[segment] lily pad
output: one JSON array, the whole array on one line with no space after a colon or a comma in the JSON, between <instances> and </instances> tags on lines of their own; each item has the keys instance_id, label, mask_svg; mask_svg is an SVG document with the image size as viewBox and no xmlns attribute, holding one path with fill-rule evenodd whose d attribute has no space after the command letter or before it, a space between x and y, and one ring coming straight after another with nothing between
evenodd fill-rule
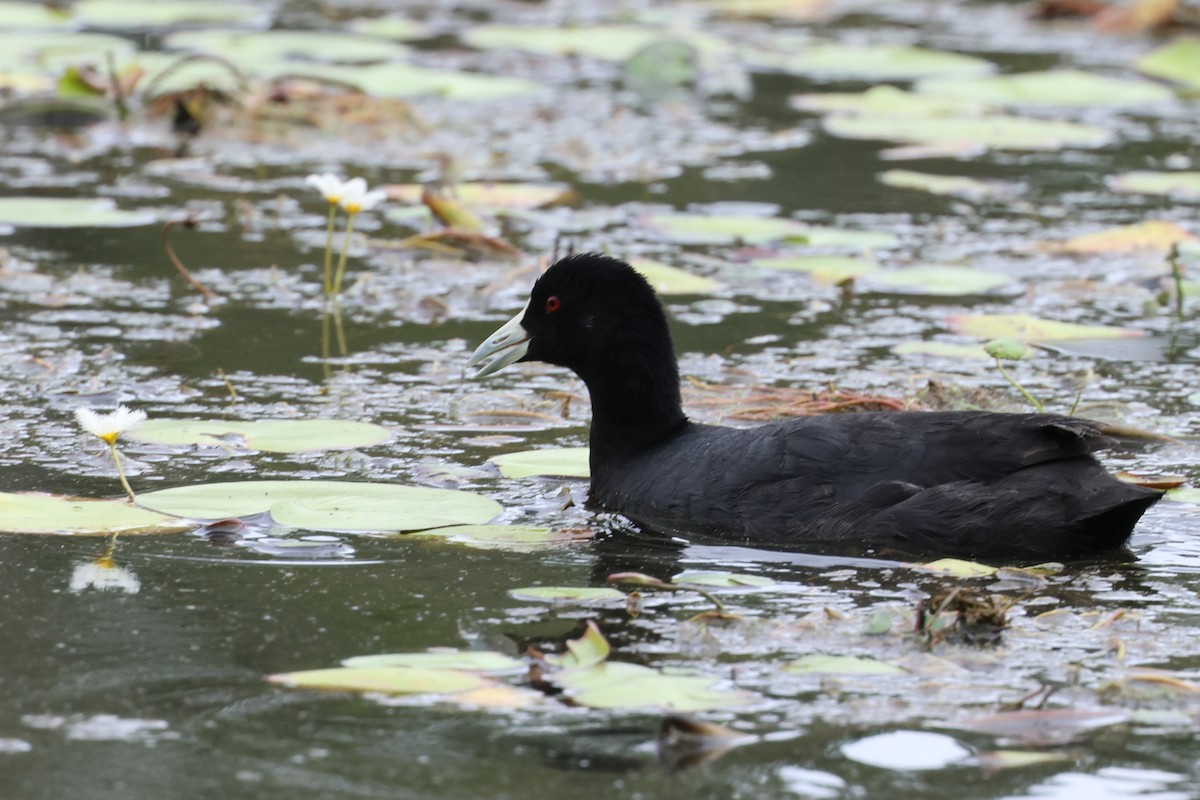
<instances>
[{"instance_id":1,"label":"lily pad","mask_svg":"<svg viewBox=\"0 0 1200 800\"><path fill-rule=\"evenodd\" d=\"M1120 192L1159 195L1170 197L1177 200L1200 200L1200 172L1169 172L1133 171L1112 176L1106 181L1110 188Z\"/></svg>"},{"instance_id":2,"label":"lily pad","mask_svg":"<svg viewBox=\"0 0 1200 800\"><path fill-rule=\"evenodd\" d=\"M405 98L432 95L461 100L496 99L539 93L543 87L535 82L515 78L413 66L402 63L380 63L366 66L315 64L303 70L304 74L345 83L373 96L380 97ZM295 71L294 64L284 71Z\"/></svg>"},{"instance_id":3,"label":"lily pad","mask_svg":"<svg viewBox=\"0 0 1200 800\"><path fill-rule=\"evenodd\" d=\"M828 3L824 0L704 0L703 8L727 16L774 20L811 21L824 18L828 11Z\"/></svg>"},{"instance_id":4,"label":"lily pad","mask_svg":"<svg viewBox=\"0 0 1200 800\"><path fill-rule=\"evenodd\" d=\"M761 244L776 241L815 246L869 248L894 246L898 240L891 234L869 231L861 231L806 225L798 221L781 218L745 215L710 215L677 213L652 215L642 220L645 226L661 234L670 241L686 244L731 244L739 242Z\"/></svg>"},{"instance_id":5,"label":"lily pad","mask_svg":"<svg viewBox=\"0 0 1200 800\"><path fill-rule=\"evenodd\" d=\"M1171 501L1188 504L1200 505L1200 487L1182 487L1177 489L1173 489L1164 493L1164 498Z\"/></svg>"},{"instance_id":6,"label":"lily pad","mask_svg":"<svg viewBox=\"0 0 1200 800\"><path fill-rule=\"evenodd\" d=\"M1136 329L1094 325L1087 325L1042 319L1026 314L966 314L947 317L948 326L956 332L985 339L993 339L1009 336L1019 338L1027 342L1040 342L1138 337L1144 335L1143 331Z\"/></svg>"},{"instance_id":7,"label":"lily pad","mask_svg":"<svg viewBox=\"0 0 1200 800\"><path fill-rule=\"evenodd\" d=\"M516 479L533 476L586 478L590 476L589 449L585 447L574 448L551 448L521 451L494 456L489 460L497 466L504 477Z\"/></svg>"},{"instance_id":8,"label":"lily pad","mask_svg":"<svg viewBox=\"0 0 1200 800\"><path fill-rule=\"evenodd\" d=\"M717 571L686 570L672 577L671 582L676 585L730 588L758 588L776 585L776 580L763 576Z\"/></svg>"},{"instance_id":9,"label":"lily pad","mask_svg":"<svg viewBox=\"0 0 1200 800\"><path fill-rule=\"evenodd\" d=\"M1184 36L1137 59L1136 67L1145 74L1184 84L1190 87L1200 88L1200 37Z\"/></svg>"},{"instance_id":10,"label":"lily pad","mask_svg":"<svg viewBox=\"0 0 1200 800\"><path fill-rule=\"evenodd\" d=\"M878 271L879 265L869 259L839 256L778 256L756 259L750 262L754 267L776 270L807 272L816 280L823 283L836 284L849 279L857 278Z\"/></svg>"},{"instance_id":11,"label":"lily pad","mask_svg":"<svg viewBox=\"0 0 1200 800\"><path fill-rule=\"evenodd\" d=\"M158 3L147 3L142 0L82 0L71 8L76 21L88 27L136 30L192 25L234 25L257 26L267 23L270 17L262 7L232 2L209 2L205 0L174 0Z\"/></svg>"},{"instance_id":12,"label":"lily pad","mask_svg":"<svg viewBox=\"0 0 1200 800\"><path fill-rule=\"evenodd\" d=\"M268 452L295 453L366 447L387 442L393 436L387 428L365 422L334 420L272 420L254 421L174 420L157 419L148 421L129 434L129 438L144 442L169 445L196 445L207 446L220 445L223 440L236 439L249 449Z\"/></svg>"},{"instance_id":13,"label":"lily pad","mask_svg":"<svg viewBox=\"0 0 1200 800\"><path fill-rule=\"evenodd\" d=\"M964 98L921 95L888 85L879 85L859 93L815 93L795 95L788 101L797 110L827 113L874 116L927 118L953 116L976 116L989 110L986 104Z\"/></svg>"},{"instance_id":14,"label":"lily pad","mask_svg":"<svg viewBox=\"0 0 1200 800\"><path fill-rule=\"evenodd\" d=\"M481 25L469 27L463 34L463 38L469 45L481 49L507 49L549 55L579 55L606 60L624 62L649 45L666 40L683 41L704 54L728 50L728 45L719 37L696 30L676 31L665 31L647 27L619 25L592 25L576 27L557 27Z\"/></svg>"},{"instance_id":15,"label":"lily pad","mask_svg":"<svg viewBox=\"0 0 1200 800\"><path fill-rule=\"evenodd\" d=\"M423 38L430 35L429 28L403 15L389 15L387 16L355 19L349 26L354 32L372 36L401 41Z\"/></svg>"},{"instance_id":16,"label":"lily pad","mask_svg":"<svg viewBox=\"0 0 1200 800\"><path fill-rule=\"evenodd\" d=\"M976 578L992 576L997 572L997 568L976 562L952 558L945 558L926 563L911 565L916 569L935 573L941 575L960 578Z\"/></svg>"},{"instance_id":17,"label":"lily pad","mask_svg":"<svg viewBox=\"0 0 1200 800\"><path fill-rule=\"evenodd\" d=\"M668 675L647 667L626 663L607 662L590 668L566 670L555 674L551 680L568 691L575 702L593 708L614 708L659 709L675 712L691 712L748 705L758 700L755 695L741 691L713 689L718 680L710 677L683 675Z\"/></svg>"},{"instance_id":18,"label":"lily pad","mask_svg":"<svg viewBox=\"0 0 1200 800\"><path fill-rule=\"evenodd\" d=\"M516 599L569 604L588 604L600 602L625 601L626 595L620 591L609 587L536 586L511 589L508 593Z\"/></svg>"},{"instance_id":19,"label":"lily pad","mask_svg":"<svg viewBox=\"0 0 1200 800\"><path fill-rule=\"evenodd\" d=\"M533 209L570 202L578 196L569 185L558 183L497 183L469 182L455 184L452 191L453 197L470 207L480 207L492 209ZM422 195L426 188L423 184L392 184L384 187L390 199L406 204L415 205L420 204Z\"/></svg>"},{"instance_id":20,"label":"lily pad","mask_svg":"<svg viewBox=\"0 0 1200 800\"><path fill-rule=\"evenodd\" d=\"M628 260L631 266L648 280L659 295L694 295L711 293L720 287L719 283L706 277L695 275L678 268L653 260L641 258L635 258Z\"/></svg>"},{"instance_id":21,"label":"lily pad","mask_svg":"<svg viewBox=\"0 0 1200 800\"><path fill-rule=\"evenodd\" d=\"M937 76L971 76L988 74L995 69L990 62L971 56L904 45L851 45L832 43L815 43L791 37L782 37L773 44L785 52L755 52L750 55L751 62L795 74L871 80L913 80Z\"/></svg>"},{"instance_id":22,"label":"lily pad","mask_svg":"<svg viewBox=\"0 0 1200 800\"><path fill-rule=\"evenodd\" d=\"M893 347L892 352L898 355L924 355L948 358L990 360L990 357L980 344L965 344L931 340L925 341L903 342Z\"/></svg>"},{"instance_id":23,"label":"lily pad","mask_svg":"<svg viewBox=\"0 0 1200 800\"><path fill-rule=\"evenodd\" d=\"M1147 250L1169 251L1176 243L1200 241L1197 237L1174 223L1157 220L1147 220L1140 223L1112 228L1072 238L1062 244L1060 249L1068 252L1086 254L1124 252Z\"/></svg>"},{"instance_id":24,"label":"lily pad","mask_svg":"<svg viewBox=\"0 0 1200 800\"><path fill-rule=\"evenodd\" d=\"M292 688L298 688L395 694L449 694L480 689L492 685L488 679L470 672L446 669L376 667L338 667L269 675L267 681Z\"/></svg>"},{"instance_id":25,"label":"lily pad","mask_svg":"<svg viewBox=\"0 0 1200 800\"><path fill-rule=\"evenodd\" d=\"M893 675L908 674L908 670L867 657L827 655L809 655L785 665L784 670L790 673L811 674L809 673L853 675Z\"/></svg>"},{"instance_id":26,"label":"lily pad","mask_svg":"<svg viewBox=\"0 0 1200 800\"><path fill-rule=\"evenodd\" d=\"M1067 147L1099 147L1111 141L1112 134L1103 128L1061 121L1035 119L1002 115L990 115L970 118L945 117L905 118L886 116L828 116L823 121L824 129L831 134L842 138L902 142L908 144L946 146L968 143L986 148L1020 150L1057 150Z\"/></svg>"},{"instance_id":27,"label":"lily pad","mask_svg":"<svg viewBox=\"0 0 1200 800\"><path fill-rule=\"evenodd\" d=\"M33 67L46 74L57 74L60 69L69 66L79 67L85 65L99 66L106 64L110 52L120 63L138 50L131 40L117 36L97 33L45 31L11 30L6 27L0 35L0 69L20 71L22 67Z\"/></svg>"},{"instance_id":28,"label":"lily pad","mask_svg":"<svg viewBox=\"0 0 1200 800\"><path fill-rule=\"evenodd\" d=\"M607 659L611 651L610 646L595 623L589 620L586 624L585 633L578 639L566 641L567 651L560 655L545 655L546 661L563 669L587 669L599 665Z\"/></svg>"},{"instance_id":29,"label":"lily pad","mask_svg":"<svg viewBox=\"0 0 1200 800\"><path fill-rule=\"evenodd\" d=\"M964 176L953 176L937 175L906 170L889 170L878 175L880 182L892 187L919 190L938 195L959 197L971 200L976 200L1013 194L1015 187L1011 184L994 181L986 181Z\"/></svg>"},{"instance_id":30,"label":"lily pad","mask_svg":"<svg viewBox=\"0 0 1200 800\"><path fill-rule=\"evenodd\" d=\"M424 652L384 654L351 657L342 661L342 666L350 668L393 668L465 671L479 673L509 673L525 670L525 662L500 653L487 651L433 650Z\"/></svg>"},{"instance_id":31,"label":"lily pad","mask_svg":"<svg viewBox=\"0 0 1200 800\"><path fill-rule=\"evenodd\" d=\"M487 525L457 525L405 534L421 538L439 539L480 549L515 550L525 550L565 544L590 538L592 531L561 531L548 528L497 524Z\"/></svg>"},{"instance_id":32,"label":"lily pad","mask_svg":"<svg viewBox=\"0 0 1200 800\"><path fill-rule=\"evenodd\" d=\"M0 3L0 26L9 31L21 29L30 29L64 27L72 23L71 14L59 7L25 2L6 1Z\"/></svg>"},{"instance_id":33,"label":"lily pad","mask_svg":"<svg viewBox=\"0 0 1200 800\"><path fill-rule=\"evenodd\" d=\"M38 494L0 493L0 532L39 534L84 535L176 533L196 528L196 523L140 508L124 500L101 500Z\"/></svg>"},{"instance_id":34,"label":"lily pad","mask_svg":"<svg viewBox=\"0 0 1200 800\"><path fill-rule=\"evenodd\" d=\"M388 531L421 530L459 524L485 523L501 511L501 506L493 500L465 492L388 484L317 480L268 480L205 484L148 492L138 496L138 504L152 510L200 519L215 520L269 512L276 523L312 530L343 531Z\"/></svg>"},{"instance_id":35,"label":"lily pad","mask_svg":"<svg viewBox=\"0 0 1200 800\"><path fill-rule=\"evenodd\" d=\"M130 227L148 225L156 222L156 216L150 212L118 209L112 200L105 198L94 198L0 197L0 224L21 227L64 228L109 227Z\"/></svg>"},{"instance_id":36,"label":"lily pad","mask_svg":"<svg viewBox=\"0 0 1200 800\"><path fill-rule=\"evenodd\" d=\"M1053 70L987 77L925 80L917 84L916 92L1002 105L1065 107L1127 107L1175 101L1175 93L1160 85L1147 81L1107 77L1076 70Z\"/></svg>"},{"instance_id":37,"label":"lily pad","mask_svg":"<svg viewBox=\"0 0 1200 800\"><path fill-rule=\"evenodd\" d=\"M863 281L869 289L880 292L899 294L949 296L962 296L992 293L1005 288L1013 289L1014 285L1010 277L1001 273L961 267L934 265L919 266L871 273Z\"/></svg>"},{"instance_id":38,"label":"lily pad","mask_svg":"<svg viewBox=\"0 0 1200 800\"><path fill-rule=\"evenodd\" d=\"M409 53L408 48L390 40L351 33L284 30L260 31L228 30L179 31L164 39L164 49L218 55L250 73L272 75L284 70L289 62L292 70L303 71L298 65L309 63L341 63L360 64L401 59Z\"/></svg>"}]
</instances>

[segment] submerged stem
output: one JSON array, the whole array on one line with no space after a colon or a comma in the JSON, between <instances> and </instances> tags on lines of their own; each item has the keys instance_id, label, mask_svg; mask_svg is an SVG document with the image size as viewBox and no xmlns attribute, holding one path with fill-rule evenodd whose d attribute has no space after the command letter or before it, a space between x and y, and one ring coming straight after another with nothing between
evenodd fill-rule
<instances>
[{"instance_id":1,"label":"submerged stem","mask_svg":"<svg viewBox=\"0 0 1200 800\"><path fill-rule=\"evenodd\" d=\"M343 324L340 297L335 295L333 299L333 323L339 349L339 355L344 358L348 355L348 348Z\"/></svg>"},{"instance_id":2,"label":"submerged stem","mask_svg":"<svg viewBox=\"0 0 1200 800\"><path fill-rule=\"evenodd\" d=\"M323 292L326 297L330 296L332 289L332 257L334 230L337 207L338 206L330 202L327 226L327 232L324 258L323 281Z\"/></svg>"}]
</instances>

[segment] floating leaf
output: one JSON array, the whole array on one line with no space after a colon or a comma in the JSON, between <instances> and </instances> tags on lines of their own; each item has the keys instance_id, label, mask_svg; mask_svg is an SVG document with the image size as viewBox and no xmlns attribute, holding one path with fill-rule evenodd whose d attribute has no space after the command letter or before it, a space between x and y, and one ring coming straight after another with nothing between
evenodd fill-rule
<instances>
[{"instance_id":1,"label":"floating leaf","mask_svg":"<svg viewBox=\"0 0 1200 800\"><path fill-rule=\"evenodd\" d=\"M17 197L0 197L0 224L21 227L68 228L103 227L128 227L148 225L156 223L156 216L150 212L118 209L112 200L105 198L73 198Z\"/></svg>"},{"instance_id":2,"label":"floating leaf","mask_svg":"<svg viewBox=\"0 0 1200 800\"><path fill-rule=\"evenodd\" d=\"M649 45L666 40L678 40L690 45L704 54L728 50L728 45L718 37L699 31L661 31L646 27L615 25L591 25L584 27L556 27L485 25L469 26L462 34L465 41L472 46L482 49L509 49L549 55L581 55L599 59L624 62Z\"/></svg>"},{"instance_id":3,"label":"floating leaf","mask_svg":"<svg viewBox=\"0 0 1200 800\"><path fill-rule=\"evenodd\" d=\"M987 314L973 315L967 314L947 317L947 324L954 332L986 339L993 339L1010 336L1031 342L1124 338L1143 336L1144 332L1136 329L1071 323L1040 319L1027 314Z\"/></svg>"},{"instance_id":4,"label":"floating leaf","mask_svg":"<svg viewBox=\"0 0 1200 800\"><path fill-rule=\"evenodd\" d=\"M560 655L546 655L544 660L565 670L576 669L586 670L601 664L606 660L612 650L595 623L589 619L584 634L578 639L566 641L567 652Z\"/></svg>"},{"instance_id":5,"label":"floating leaf","mask_svg":"<svg viewBox=\"0 0 1200 800\"><path fill-rule=\"evenodd\" d=\"M1200 505L1200 487L1184 487L1168 491L1163 495L1167 499L1176 502L1196 505Z\"/></svg>"},{"instance_id":6,"label":"floating leaf","mask_svg":"<svg viewBox=\"0 0 1200 800\"><path fill-rule=\"evenodd\" d=\"M595 708L654 708L677 712L690 712L745 705L755 702L756 696L746 692L712 689L718 679L707 677L675 675L666 675L655 670L635 664L607 662L587 669L565 670L554 675L553 681L568 691L576 703Z\"/></svg>"},{"instance_id":7,"label":"floating leaf","mask_svg":"<svg viewBox=\"0 0 1200 800\"><path fill-rule=\"evenodd\" d=\"M492 684L487 679L473 673L450 669L390 668L368 667L338 667L269 675L267 681L292 688L299 688L396 694L447 694L480 689Z\"/></svg>"},{"instance_id":8,"label":"floating leaf","mask_svg":"<svg viewBox=\"0 0 1200 800\"><path fill-rule=\"evenodd\" d=\"M82 0L71 8L77 22L89 27L135 30L197 24L258 25L269 21L269 16L263 8L248 4L225 2L209 2L205 0L172 0L160 3L147 3L142 0Z\"/></svg>"},{"instance_id":9,"label":"floating leaf","mask_svg":"<svg viewBox=\"0 0 1200 800\"><path fill-rule=\"evenodd\" d=\"M402 41L406 40L423 38L429 35L429 28L405 16L399 15L389 15L381 17L361 18L354 19L350 26L354 32L366 35Z\"/></svg>"},{"instance_id":10,"label":"floating leaf","mask_svg":"<svg viewBox=\"0 0 1200 800\"><path fill-rule=\"evenodd\" d=\"M819 673L854 675L889 675L908 674L908 671L900 667L882 662L866 657L827 655L810 655L789 663L784 668L785 672L802 674Z\"/></svg>"},{"instance_id":11,"label":"floating leaf","mask_svg":"<svg viewBox=\"0 0 1200 800\"><path fill-rule=\"evenodd\" d=\"M905 170L889 170L877 176L881 183L894 187L925 191L937 195L960 197L975 200L1012 194L1014 190L1013 185L994 181L985 181L964 176L944 176Z\"/></svg>"},{"instance_id":12,"label":"floating leaf","mask_svg":"<svg viewBox=\"0 0 1200 800\"><path fill-rule=\"evenodd\" d=\"M857 231L808 225L784 218L746 215L711 215L674 213L653 215L644 218L643 224L671 241L690 244L732 244L738 242L757 244L779 241L816 246L841 246L863 248L894 246L898 240L891 234L868 231Z\"/></svg>"},{"instance_id":13,"label":"floating leaf","mask_svg":"<svg viewBox=\"0 0 1200 800\"><path fill-rule=\"evenodd\" d=\"M860 277L879 270L879 266L870 259L839 256L779 256L755 259L751 262L752 266L767 269L805 272L810 273L815 280L823 283L836 284L846 280Z\"/></svg>"},{"instance_id":14,"label":"floating leaf","mask_svg":"<svg viewBox=\"0 0 1200 800\"><path fill-rule=\"evenodd\" d=\"M672 577L671 582L676 585L685 586L691 585L709 587L734 588L761 587L772 586L777 583L773 579L763 576L717 571L686 570Z\"/></svg>"},{"instance_id":15,"label":"floating leaf","mask_svg":"<svg viewBox=\"0 0 1200 800\"><path fill-rule=\"evenodd\" d=\"M1130 711L1119 708L1098 708L1094 709L1029 709L988 714L945 723L946 727L950 727L1046 745L1069 743L1088 731L1125 722L1130 718Z\"/></svg>"},{"instance_id":16,"label":"floating leaf","mask_svg":"<svg viewBox=\"0 0 1200 800\"><path fill-rule=\"evenodd\" d=\"M915 568L924 571L933 572L941 575L962 578L990 577L996 573L996 568L980 563L952 558L943 558L927 563L910 565Z\"/></svg>"},{"instance_id":17,"label":"floating leaf","mask_svg":"<svg viewBox=\"0 0 1200 800\"><path fill-rule=\"evenodd\" d=\"M980 344L964 344L939 341L930 341L904 342L893 347L892 352L898 355L926 355L939 357L965 359L979 359L986 360L990 357Z\"/></svg>"},{"instance_id":18,"label":"floating leaf","mask_svg":"<svg viewBox=\"0 0 1200 800\"><path fill-rule=\"evenodd\" d=\"M1062 107L1124 107L1169 102L1175 99L1174 92L1150 81L1122 79L1096 75L1077 70L1052 70L1048 71L972 78L922 80L916 87L916 92L995 104Z\"/></svg>"},{"instance_id":19,"label":"floating leaf","mask_svg":"<svg viewBox=\"0 0 1200 800\"><path fill-rule=\"evenodd\" d=\"M1073 760L1074 756L1064 752L1001 750L980 752L975 755L974 763L985 770L994 771L1003 769L1022 768L1056 762Z\"/></svg>"},{"instance_id":20,"label":"floating leaf","mask_svg":"<svg viewBox=\"0 0 1200 800\"><path fill-rule=\"evenodd\" d=\"M893 622L891 615L885 611L879 611L872 615L864 627L861 632L865 635L881 635L889 633L891 630Z\"/></svg>"},{"instance_id":21,"label":"floating leaf","mask_svg":"<svg viewBox=\"0 0 1200 800\"><path fill-rule=\"evenodd\" d=\"M871 736L842 745L841 751L844 756L854 761L883 769L910 771L940 769L966 761L971 756L970 751L949 736L927 732L902 730Z\"/></svg>"},{"instance_id":22,"label":"floating leaf","mask_svg":"<svg viewBox=\"0 0 1200 800\"><path fill-rule=\"evenodd\" d=\"M659 295L685 295L708 294L719 288L720 284L706 277L694 275L681 269L653 260L642 258L633 258L628 261L632 267L648 280Z\"/></svg>"},{"instance_id":23,"label":"floating leaf","mask_svg":"<svg viewBox=\"0 0 1200 800\"><path fill-rule=\"evenodd\" d=\"M265 75L281 74L289 61L292 71L303 72L303 67L314 62L360 64L404 58L409 52L407 47L387 39L350 33L289 30L251 31L214 29L178 32L165 37L164 49L218 55L248 72Z\"/></svg>"},{"instance_id":24,"label":"floating leaf","mask_svg":"<svg viewBox=\"0 0 1200 800\"><path fill-rule=\"evenodd\" d=\"M137 47L130 39L100 33L12 30L6 26L0 34L0 71L18 67L35 67L38 71L55 74L61 69L71 66L78 67L86 65L99 66L105 65L110 53L120 62L137 51Z\"/></svg>"},{"instance_id":25,"label":"floating leaf","mask_svg":"<svg viewBox=\"0 0 1200 800\"><path fill-rule=\"evenodd\" d=\"M930 117L922 118L905 118L885 116L829 116L823 119L823 126L830 134L844 138L889 141L922 145L949 146L967 143L987 148L1021 150L1057 150L1067 147L1099 147L1110 141L1113 134L1101 128L1062 121L1035 119L1012 116L990 115L973 118Z\"/></svg>"},{"instance_id":26,"label":"floating leaf","mask_svg":"<svg viewBox=\"0 0 1200 800\"><path fill-rule=\"evenodd\" d=\"M36 494L0 493L0 532L16 533L82 535L175 533L195 528L197 523L168 516L131 505L127 500L100 500Z\"/></svg>"},{"instance_id":27,"label":"floating leaf","mask_svg":"<svg viewBox=\"0 0 1200 800\"><path fill-rule=\"evenodd\" d=\"M508 593L517 599L569 604L588 604L600 602L624 601L626 596L618 590L608 587L535 586L512 589Z\"/></svg>"},{"instance_id":28,"label":"floating leaf","mask_svg":"<svg viewBox=\"0 0 1200 800\"><path fill-rule=\"evenodd\" d=\"M1155 250L1166 252L1176 243L1200 241L1197 237L1173 223L1159 220L1147 220L1140 223L1112 228L1072 238L1063 243L1059 248L1067 252L1084 254L1126 252L1141 250Z\"/></svg>"},{"instance_id":29,"label":"floating leaf","mask_svg":"<svg viewBox=\"0 0 1200 800\"><path fill-rule=\"evenodd\" d=\"M827 113L892 117L913 117L922 118L979 116L989 109L986 105L966 99L931 96L918 94L887 85L879 85L860 93L819 93L794 95L789 102L797 110Z\"/></svg>"},{"instance_id":30,"label":"floating leaf","mask_svg":"<svg viewBox=\"0 0 1200 800\"><path fill-rule=\"evenodd\" d=\"M800 21L811 21L823 18L828 10L827 0L704 0L703 7L714 12L730 16L762 19Z\"/></svg>"},{"instance_id":31,"label":"floating leaf","mask_svg":"<svg viewBox=\"0 0 1200 800\"><path fill-rule=\"evenodd\" d=\"M525 550L548 546L562 545L587 539L594 533L589 530L570 530L566 531L535 527L495 524L491 525L457 525L405 534L422 538L436 538L480 549Z\"/></svg>"},{"instance_id":32,"label":"floating leaf","mask_svg":"<svg viewBox=\"0 0 1200 800\"><path fill-rule=\"evenodd\" d=\"M590 476L589 457L589 449L585 447L574 448L551 448L522 451L495 456L488 460L497 465L504 478L521 478L533 476L568 477L586 478Z\"/></svg>"},{"instance_id":33,"label":"floating leaf","mask_svg":"<svg viewBox=\"0 0 1200 800\"><path fill-rule=\"evenodd\" d=\"M1200 172L1170 172L1134 171L1111 176L1106 181L1110 188L1120 192L1160 195L1166 196L1179 200L1200 200Z\"/></svg>"},{"instance_id":34,"label":"floating leaf","mask_svg":"<svg viewBox=\"0 0 1200 800\"><path fill-rule=\"evenodd\" d=\"M868 288L876 291L901 294L956 296L984 294L1007 288L1011 289L1014 284L1006 274L968 268L933 265L919 266L872 273L865 278L864 282Z\"/></svg>"},{"instance_id":35,"label":"floating leaf","mask_svg":"<svg viewBox=\"0 0 1200 800\"><path fill-rule=\"evenodd\" d=\"M577 193L566 184L498 183L460 183L454 185L450 193L459 200L469 206L493 209L534 209L571 202L577 197ZM415 205L420 203L422 194L426 187L420 184L394 184L383 187L387 192L389 199L402 203Z\"/></svg>"},{"instance_id":36,"label":"floating leaf","mask_svg":"<svg viewBox=\"0 0 1200 800\"><path fill-rule=\"evenodd\" d=\"M270 480L219 483L180 487L138 495L138 505L157 511L201 519L222 519L270 512L277 523L312 530L347 531L389 531L420 530L458 524L476 524L488 521L502 509L495 501L465 492L388 484L317 480Z\"/></svg>"},{"instance_id":37,"label":"floating leaf","mask_svg":"<svg viewBox=\"0 0 1200 800\"><path fill-rule=\"evenodd\" d=\"M1200 88L1200 38L1192 36L1184 36L1137 59L1136 67L1145 74L1185 84L1190 87Z\"/></svg>"},{"instance_id":38,"label":"floating leaf","mask_svg":"<svg viewBox=\"0 0 1200 800\"><path fill-rule=\"evenodd\" d=\"M453 670L483 673L509 673L526 670L526 662L492 651L435 650L423 652L383 654L351 657L342 661L342 666L350 668L415 668L431 670Z\"/></svg>"},{"instance_id":39,"label":"floating leaf","mask_svg":"<svg viewBox=\"0 0 1200 800\"><path fill-rule=\"evenodd\" d=\"M363 422L335 420L274 420L252 421L184 420L155 419L148 421L129 434L129 438L144 442L168 445L192 445L215 446L230 438L240 439L248 449L270 452L294 453L366 447L383 443L391 438L391 432L381 426Z\"/></svg>"},{"instance_id":40,"label":"floating leaf","mask_svg":"<svg viewBox=\"0 0 1200 800\"><path fill-rule=\"evenodd\" d=\"M6 30L30 29L64 27L72 22L70 14L62 8L25 2L15 2L5 1L0 3L0 24Z\"/></svg>"},{"instance_id":41,"label":"floating leaf","mask_svg":"<svg viewBox=\"0 0 1200 800\"><path fill-rule=\"evenodd\" d=\"M971 56L904 45L848 45L833 43L816 43L791 37L781 37L775 44L782 52L759 51L751 54L751 60L756 64L797 74L869 80L913 80L936 76L970 76L987 74L995 68L991 63Z\"/></svg>"},{"instance_id":42,"label":"floating leaf","mask_svg":"<svg viewBox=\"0 0 1200 800\"><path fill-rule=\"evenodd\" d=\"M1012 361L1021 360L1028 352L1027 344L1015 337L1007 336L987 341L983 346L986 353L996 359Z\"/></svg>"}]
</instances>

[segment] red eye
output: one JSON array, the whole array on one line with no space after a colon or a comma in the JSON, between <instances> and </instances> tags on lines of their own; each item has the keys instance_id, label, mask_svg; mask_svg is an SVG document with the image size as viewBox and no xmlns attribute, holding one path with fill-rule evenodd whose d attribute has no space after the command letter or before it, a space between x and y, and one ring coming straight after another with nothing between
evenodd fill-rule
<instances>
[{"instance_id":1,"label":"red eye","mask_svg":"<svg viewBox=\"0 0 1200 800\"><path fill-rule=\"evenodd\" d=\"M561 300L556 296L552 295L547 298L545 302L545 311L548 313L553 313L559 310L561 306Z\"/></svg>"}]
</instances>

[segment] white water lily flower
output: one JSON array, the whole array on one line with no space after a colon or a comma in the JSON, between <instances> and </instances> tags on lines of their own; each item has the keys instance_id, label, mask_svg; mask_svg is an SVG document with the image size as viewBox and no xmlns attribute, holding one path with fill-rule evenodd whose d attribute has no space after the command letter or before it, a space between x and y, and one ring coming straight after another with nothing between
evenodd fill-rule
<instances>
[{"instance_id":1,"label":"white water lily flower","mask_svg":"<svg viewBox=\"0 0 1200 800\"><path fill-rule=\"evenodd\" d=\"M372 209L387 198L386 192L379 189L368 191L368 186L364 178L358 177L350 180L344 184L340 204L347 213L352 216L362 211Z\"/></svg>"},{"instance_id":2,"label":"white water lily flower","mask_svg":"<svg viewBox=\"0 0 1200 800\"><path fill-rule=\"evenodd\" d=\"M316 188L331 205L336 205L340 203L350 182L343 182L337 175L329 173L311 174L306 177L306 182Z\"/></svg>"},{"instance_id":3,"label":"white water lily flower","mask_svg":"<svg viewBox=\"0 0 1200 800\"><path fill-rule=\"evenodd\" d=\"M79 593L90 588L102 591L113 590L133 594L140 591L140 581L131 570L117 565L108 557L102 557L94 561L78 564L73 568L69 589L73 593Z\"/></svg>"},{"instance_id":4,"label":"white water lily flower","mask_svg":"<svg viewBox=\"0 0 1200 800\"><path fill-rule=\"evenodd\" d=\"M122 404L114 412L106 414L99 414L86 407L76 408L75 415L80 426L87 432L96 436L111 446L114 445L119 435L134 429L143 423L147 418L146 412L139 410L132 410Z\"/></svg>"}]
</instances>

